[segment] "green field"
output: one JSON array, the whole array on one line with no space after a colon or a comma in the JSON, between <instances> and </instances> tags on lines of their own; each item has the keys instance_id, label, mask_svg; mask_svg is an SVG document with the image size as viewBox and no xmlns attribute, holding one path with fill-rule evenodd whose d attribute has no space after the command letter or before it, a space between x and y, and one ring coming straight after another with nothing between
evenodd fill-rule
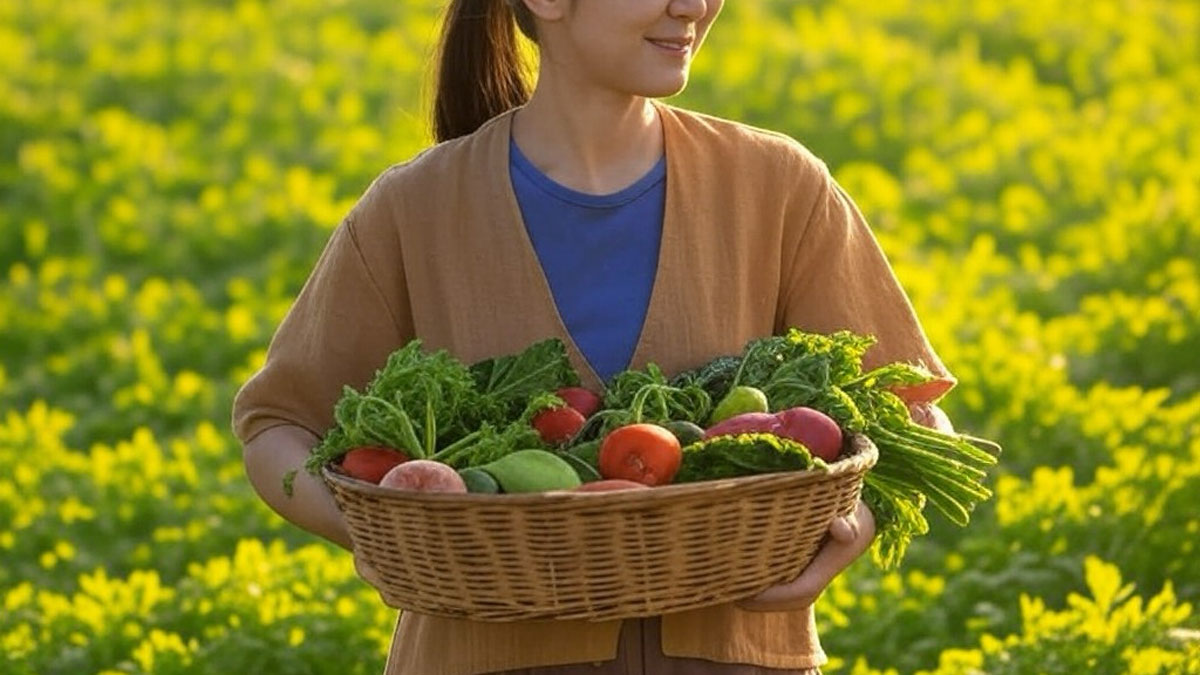
<instances>
[{"instance_id":1,"label":"green field","mask_svg":"<svg viewBox=\"0 0 1200 675\"><path fill-rule=\"evenodd\" d=\"M228 422L233 392L263 360L266 344L330 233L376 174L427 146L428 66L441 2L363 0L53 1L0 2L0 664L4 674L157 673L380 673L396 615L354 573L349 555L278 519L251 491ZM933 532L914 544L902 569L882 574L865 557L838 579L817 605L829 673L1200 674L1200 355L1200 5L1193 0L884 0L734 1L718 21L678 105L786 132L823 157L871 221L939 352L962 383L943 403L960 428L1000 441L1007 450L992 484L997 493L963 530L931 515Z\"/></svg>"}]
</instances>

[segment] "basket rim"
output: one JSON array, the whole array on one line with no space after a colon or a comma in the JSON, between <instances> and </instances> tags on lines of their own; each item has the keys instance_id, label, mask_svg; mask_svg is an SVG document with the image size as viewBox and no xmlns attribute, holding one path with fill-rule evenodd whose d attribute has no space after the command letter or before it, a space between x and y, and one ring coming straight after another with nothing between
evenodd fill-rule
<instances>
[{"instance_id":1,"label":"basket rim","mask_svg":"<svg viewBox=\"0 0 1200 675\"><path fill-rule=\"evenodd\" d=\"M874 465L878 458L878 449L868 436L861 434L848 434L851 455L830 464L827 471L808 469L658 486L647 490L633 489L602 492L577 492L569 490L560 490L532 493L447 493L410 491L387 488L348 476L333 469L329 463L321 467L321 474L326 481L339 484L342 488L387 499L431 503L473 505L514 505L574 503L584 499L599 505L601 499L637 502L651 502L699 492L708 492L731 489L756 483L767 486L784 485L803 482L811 479L865 471Z\"/></svg>"}]
</instances>

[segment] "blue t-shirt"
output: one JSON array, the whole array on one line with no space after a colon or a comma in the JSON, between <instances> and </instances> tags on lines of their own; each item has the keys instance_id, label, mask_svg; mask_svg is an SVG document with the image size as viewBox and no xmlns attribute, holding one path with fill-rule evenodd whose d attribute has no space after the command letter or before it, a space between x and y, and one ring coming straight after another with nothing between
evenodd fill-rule
<instances>
[{"instance_id":1,"label":"blue t-shirt","mask_svg":"<svg viewBox=\"0 0 1200 675\"><path fill-rule=\"evenodd\" d=\"M550 287L558 310L570 335L598 375L605 381L628 367L643 326L656 273L659 254L665 198L666 155L641 179L614 194L593 195L572 190L548 178L523 155L515 142L510 142L510 163L513 186L526 227Z\"/></svg>"}]
</instances>

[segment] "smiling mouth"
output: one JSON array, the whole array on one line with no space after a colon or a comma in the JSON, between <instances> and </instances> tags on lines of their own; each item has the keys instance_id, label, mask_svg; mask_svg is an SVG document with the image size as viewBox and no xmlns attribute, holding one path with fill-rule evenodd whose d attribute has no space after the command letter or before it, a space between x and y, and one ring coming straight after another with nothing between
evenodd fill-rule
<instances>
[{"instance_id":1,"label":"smiling mouth","mask_svg":"<svg viewBox=\"0 0 1200 675\"><path fill-rule=\"evenodd\" d=\"M666 51L678 54L685 54L690 51L692 44L692 40L659 40L647 38L646 41L655 46Z\"/></svg>"}]
</instances>

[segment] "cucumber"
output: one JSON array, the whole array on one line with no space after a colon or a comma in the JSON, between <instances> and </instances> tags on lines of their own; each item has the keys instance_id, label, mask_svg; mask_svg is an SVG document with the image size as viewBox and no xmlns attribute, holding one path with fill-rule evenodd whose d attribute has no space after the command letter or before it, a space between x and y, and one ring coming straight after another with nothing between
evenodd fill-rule
<instances>
[{"instance_id":1,"label":"cucumber","mask_svg":"<svg viewBox=\"0 0 1200 675\"><path fill-rule=\"evenodd\" d=\"M573 468L582 482L585 483L601 480L602 478L596 467L589 463L585 460L568 452L562 452L557 455L567 461Z\"/></svg>"},{"instance_id":2,"label":"cucumber","mask_svg":"<svg viewBox=\"0 0 1200 675\"><path fill-rule=\"evenodd\" d=\"M670 431L679 441L682 448L692 444L703 440L705 432L702 428L692 422L684 421L670 421L662 425Z\"/></svg>"},{"instance_id":3,"label":"cucumber","mask_svg":"<svg viewBox=\"0 0 1200 675\"><path fill-rule=\"evenodd\" d=\"M566 452L571 455L584 461L593 467L598 469L598 457L602 442L602 439L596 439L591 441L585 442L567 449Z\"/></svg>"},{"instance_id":4,"label":"cucumber","mask_svg":"<svg viewBox=\"0 0 1200 675\"><path fill-rule=\"evenodd\" d=\"M478 493L495 494L500 492L500 487L495 478L484 470L476 467L462 469L458 472L466 485L469 493Z\"/></svg>"},{"instance_id":5,"label":"cucumber","mask_svg":"<svg viewBox=\"0 0 1200 675\"><path fill-rule=\"evenodd\" d=\"M542 450L531 449L516 451L479 468L492 475L505 493L524 493L557 490L572 489L581 485L581 480L572 465L555 454Z\"/></svg>"}]
</instances>

